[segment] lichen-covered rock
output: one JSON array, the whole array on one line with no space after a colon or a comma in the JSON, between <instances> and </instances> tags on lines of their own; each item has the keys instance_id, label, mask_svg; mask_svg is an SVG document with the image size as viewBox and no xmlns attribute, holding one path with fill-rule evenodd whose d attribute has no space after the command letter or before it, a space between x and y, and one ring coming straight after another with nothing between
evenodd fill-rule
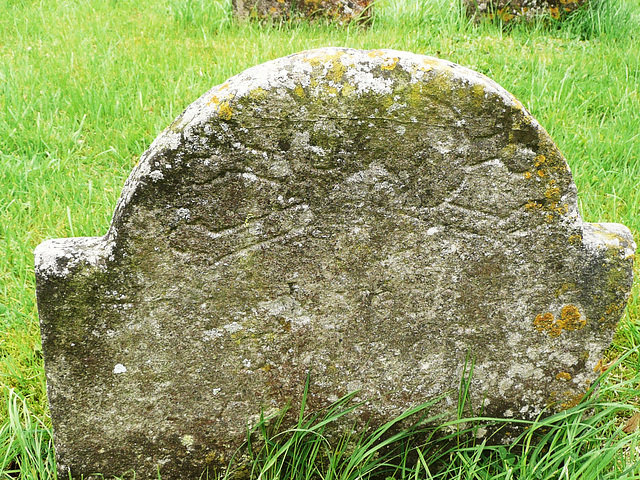
<instances>
[{"instance_id":1,"label":"lichen-covered rock","mask_svg":"<svg viewBox=\"0 0 640 480\"><path fill-rule=\"evenodd\" d=\"M146 151L124 187L108 232L104 237L49 240L36 249L37 291L49 396L60 475L119 474L135 468L138 478L155 478L158 467L163 479L196 478L204 468L221 469L246 436L247 421L262 410L275 411L299 399L307 372L311 372L310 408L317 408L355 389L368 402L360 412L372 425L386 420L419 403L451 391L451 406L468 355L475 360L470 400L488 415L534 419L545 407L550 412L575 404L598 373L594 371L623 311L630 291L635 244L624 225L583 223L577 209L576 189L566 162L546 132L514 97L485 76L443 60L391 50L364 51L332 48L304 52L254 67L213 88L188 108Z\"/></svg>"},{"instance_id":2,"label":"lichen-covered rock","mask_svg":"<svg viewBox=\"0 0 640 480\"><path fill-rule=\"evenodd\" d=\"M509 22L513 20L522 20L531 21L537 16L550 16L555 19L560 19L562 16L572 12L581 7L588 4L588 0L464 0L465 7L468 15L476 19L484 18L493 20L498 19L504 22Z\"/></svg>"},{"instance_id":3,"label":"lichen-covered rock","mask_svg":"<svg viewBox=\"0 0 640 480\"><path fill-rule=\"evenodd\" d=\"M347 23L353 21L364 21L371 18L373 6L373 0L232 0L235 15L242 19L252 18L265 19L290 18L298 16L310 19L324 18L341 23Z\"/></svg>"}]
</instances>

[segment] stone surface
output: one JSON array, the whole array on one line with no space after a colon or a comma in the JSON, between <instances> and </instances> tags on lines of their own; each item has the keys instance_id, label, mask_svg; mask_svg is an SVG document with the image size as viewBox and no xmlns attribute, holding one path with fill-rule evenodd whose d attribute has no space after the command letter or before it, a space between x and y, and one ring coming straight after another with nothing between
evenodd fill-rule
<instances>
[{"instance_id":1,"label":"stone surface","mask_svg":"<svg viewBox=\"0 0 640 480\"><path fill-rule=\"evenodd\" d=\"M373 7L373 0L233 0L233 10L238 17L243 19L252 18L267 19L290 18L299 16L311 19L323 18L342 23L347 23L353 21L363 21L371 18Z\"/></svg>"},{"instance_id":2,"label":"stone surface","mask_svg":"<svg viewBox=\"0 0 640 480\"><path fill-rule=\"evenodd\" d=\"M104 237L49 240L36 249L37 293L50 404L60 473L118 475L135 468L138 478L155 478L158 467L163 479L196 478L204 468L221 470L245 437L248 420L263 410L272 412L298 400L308 371L312 374L310 408L316 408L361 388L362 416L374 425L437 395L452 391L448 405L455 408L456 390L468 353L475 359L471 401L489 415L532 419L548 406L551 412L575 404L596 376L594 369L611 339L630 292L635 244L624 225L583 223L577 209L576 190L567 163L546 132L514 97L488 78L460 66L433 58L390 50L324 49L304 52L251 68L204 94L154 141L126 182L108 232Z\"/></svg>"},{"instance_id":3,"label":"stone surface","mask_svg":"<svg viewBox=\"0 0 640 480\"><path fill-rule=\"evenodd\" d=\"M532 21L536 16L549 15L555 19L559 19L563 16L576 10L584 5L588 5L588 0L464 0L464 2L468 15L477 19L485 18L493 20L498 19L504 22L509 22L513 20L521 20Z\"/></svg>"}]
</instances>

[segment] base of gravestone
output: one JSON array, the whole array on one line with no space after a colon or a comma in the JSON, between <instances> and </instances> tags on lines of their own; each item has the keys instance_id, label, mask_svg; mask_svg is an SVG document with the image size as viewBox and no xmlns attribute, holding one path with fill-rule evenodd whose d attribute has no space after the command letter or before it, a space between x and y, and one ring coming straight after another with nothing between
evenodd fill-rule
<instances>
[{"instance_id":1,"label":"base of gravestone","mask_svg":"<svg viewBox=\"0 0 640 480\"><path fill-rule=\"evenodd\" d=\"M312 20L323 19L342 24L354 22L363 23L371 19L372 14L373 0L232 0L233 10L236 17L242 20L258 19L263 20L270 20L304 18Z\"/></svg>"},{"instance_id":2,"label":"base of gravestone","mask_svg":"<svg viewBox=\"0 0 640 480\"><path fill-rule=\"evenodd\" d=\"M588 5L589 0L463 0L466 12L468 16L476 21L487 20L497 20L505 23L522 21L529 22L537 18L548 16L556 20L560 19L582 7Z\"/></svg>"}]
</instances>

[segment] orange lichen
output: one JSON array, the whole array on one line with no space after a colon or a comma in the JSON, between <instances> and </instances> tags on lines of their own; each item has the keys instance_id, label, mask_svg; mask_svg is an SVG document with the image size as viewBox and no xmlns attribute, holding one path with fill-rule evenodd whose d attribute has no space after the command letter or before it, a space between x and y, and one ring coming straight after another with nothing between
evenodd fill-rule
<instances>
[{"instance_id":1,"label":"orange lichen","mask_svg":"<svg viewBox=\"0 0 640 480\"><path fill-rule=\"evenodd\" d=\"M577 307L573 305L566 305L561 311L561 315L558 321L560 327L568 331L572 331L577 330L582 328L586 325L586 321L581 315Z\"/></svg>"},{"instance_id":2,"label":"orange lichen","mask_svg":"<svg viewBox=\"0 0 640 480\"><path fill-rule=\"evenodd\" d=\"M606 315L611 315L609 314L615 313L624 308L625 304L621 302L621 304L609 304L605 312Z\"/></svg>"},{"instance_id":3,"label":"orange lichen","mask_svg":"<svg viewBox=\"0 0 640 480\"><path fill-rule=\"evenodd\" d=\"M560 317L556 320L551 312L537 315L533 324L537 331L542 332L546 332L552 337L556 337L560 335L563 330L570 331L581 329L586 325L586 320L581 315L578 308L573 305L567 305L561 309Z\"/></svg>"},{"instance_id":4,"label":"orange lichen","mask_svg":"<svg viewBox=\"0 0 640 480\"><path fill-rule=\"evenodd\" d=\"M535 320L534 325L539 332L545 331L549 331L553 328L554 322L554 317L552 313L548 312L546 313L537 315Z\"/></svg>"},{"instance_id":5,"label":"orange lichen","mask_svg":"<svg viewBox=\"0 0 640 480\"><path fill-rule=\"evenodd\" d=\"M541 209L543 205L535 201L532 200L525 204L525 208L530 209Z\"/></svg>"},{"instance_id":6,"label":"orange lichen","mask_svg":"<svg viewBox=\"0 0 640 480\"><path fill-rule=\"evenodd\" d=\"M568 396L568 397L567 401L561 404L562 409L568 409L574 407L580 403L584 396L583 394L572 394L573 393L569 391L564 394Z\"/></svg>"},{"instance_id":7,"label":"orange lichen","mask_svg":"<svg viewBox=\"0 0 640 480\"><path fill-rule=\"evenodd\" d=\"M532 176L531 172L525 172L524 175L525 178L528 179L532 178Z\"/></svg>"},{"instance_id":8,"label":"orange lichen","mask_svg":"<svg viewBox=\"0 0 640 480\"><path fill-rule=\"evenodd\" d=\"M603 373L606 369L604 366L603 360L602 358L598 360L598 363L594 366L593 371L597 373Z\"/></svg>"},{"instance_id":9,"label":"orange lichen","mask_svg":"<svg viewBox=\"0 0 640 480\"><path fill-rule=\"evenodd\" d=\"M508 7L505 7L505 8L497 10L497 15L502 21L507 22L515 18L515 15L510 11Z\"/></svg>"},{"instance_id":10,"label":"orange lichen","mask_svg":"<svg viewBox=\"0 0 640 480\"><path fill-rule=\"evenodd\" d=\"M545 197L551 200L555 200L560 198L560 189L557 187L549 187L545 193Z\"/></svg>"}]
</instances>

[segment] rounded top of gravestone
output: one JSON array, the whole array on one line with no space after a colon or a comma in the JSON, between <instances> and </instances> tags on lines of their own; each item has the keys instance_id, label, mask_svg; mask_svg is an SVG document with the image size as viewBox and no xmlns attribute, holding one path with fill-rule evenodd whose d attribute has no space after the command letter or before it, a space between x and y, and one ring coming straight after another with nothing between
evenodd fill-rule
<instances>
[{"instance_id":1,"label":"rounded top of gravestone","mask_svg":"<svg viewBox=\"0 0 640 480\"><path fill-rule=\"evenodd\" d=\"M492 80L472 70L435 58L394 50L360 50L341 48L323 48L283 57L246 70L204 94L156 139L128 180L117 207L110 238L115 240L119 220L135 197L157 199L190 181L198 183L197 175L231 172L241 173L246 183L302 180L298 176L316 172L352 174L369 164L371 176L384 172L406 175L401 205L415 214L426 209L457 209L462 223L471 223L470 230L494 231L497 224L511 232L551 223L577 220L576 193L568 166L553 142L517 99ZM241 210L242 219L261 212ZM382 165L396 158L395 166ZM466 213L473 211L473 221ZM326 190L315 185L317 192Z\"/></svg>"}]
</instances>

